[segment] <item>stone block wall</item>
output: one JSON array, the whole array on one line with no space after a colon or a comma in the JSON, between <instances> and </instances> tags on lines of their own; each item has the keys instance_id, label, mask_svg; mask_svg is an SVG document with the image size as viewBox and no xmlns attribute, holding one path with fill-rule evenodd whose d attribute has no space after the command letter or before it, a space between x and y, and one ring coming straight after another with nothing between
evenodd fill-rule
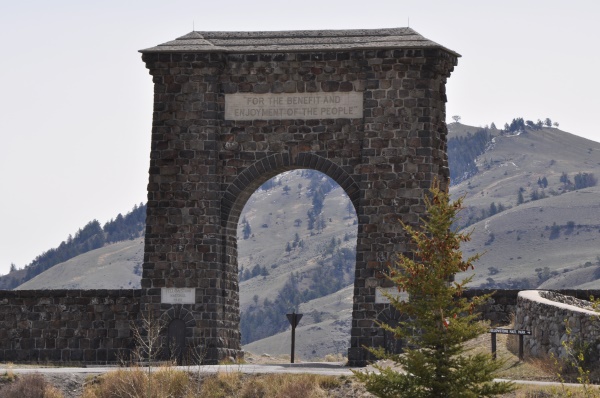
<instances>
[{"instance_id":1,"label":"stone block wall","mask_svg":"<svg viewBox=\"0 0 600 398\"><path fill-rule=\"evenodd\" d=\"M470 289L465 291L463 295L468 298L470 298L487 294L492 294L491 299L479 309L482 318L486 320L490 321L491 326L500 326L509 324L513 319L516 309L518 290L499 290L477 289Z\"/></svg>"},{"instance_id":2,"label":"stone block wall","mask_svg":"<svg viewBox=\"0 0 600 398\"><path fill-rule=\"evenodd\" d=\"M128 359L135 346L130 322L138 320L143 290L43 290L39 291L0 291L0 362L59 363L97 364L116 363L122 359ZM525 337L526 355L541 356L554 352L561 354L556 348L565 336L563 319L569 319L575 337L595 339L600 337L597 319L587 314L581 316L570 308L573 304L583 307L582 299L600 295L600 291L567 290L541 293L540 299L545 301L541 303L520 297L517 290L500 290L494 292L491 300L480 309L483 319L490 320L492 325L506 325L516 313L516 328L532 330L534 335ZM182 319L186 325L193 329L197 322L204 322L202 313L195 316L182 305L173 306L165 312L165 320ZM474 289L465 291L464 296L471 297L492 292ZM565 304L557 307L557 300ZM206 345L207 350L216 348Z\"/></svg>"},{"instance_id":3,"label":"stone block wall","mask_svg":"<svg viewBox=\"0 0 600 398\"><path fill-rule=\"evenodd\" d=\"M138 319L141 290L25 290L21 291L0 291L0 362L68 363L99 364L114 363L129 358L130 350L135 346L129 321Z\"/></svg>"},{"instance_id":4,"label":"stone block wall","mask_svg":"<svg viewBox=\"0 0 600 398\"><path fill-rule=\"evenodd\" d=\"M589 343L596 353L600 350L600 322L598 318L599 313L592 310L590 302L555 292L545 291L524 291L519 293L517 301L515 325L515 329L522 329L531 331L533 335L524 337L524 351L526 355L543 358L552 355L562 358L566 357L566 349L561 345L563 341L570 340L574 342L580 342ZM565 321L567 321L571 331L570 337L566 331ZM597 291L588 292L587 299L591 293L597 297ZM581 297L584 291L577 291Z\"/></svg>"}]
</instances>

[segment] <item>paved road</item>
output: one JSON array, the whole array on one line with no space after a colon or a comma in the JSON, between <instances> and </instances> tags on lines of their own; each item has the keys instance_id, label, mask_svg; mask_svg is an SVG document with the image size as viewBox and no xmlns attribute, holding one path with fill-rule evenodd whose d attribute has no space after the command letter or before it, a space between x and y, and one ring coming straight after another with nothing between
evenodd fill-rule
<instances>
[{"instance_id":1,"label":"paved road","mask_svg":"<svg viewBox=\"0 0 600 398\"><path fill-rule=\"evenodd\" d=\"M344 367L342 363L317 363L280 364L266 365L243 364L237 365L213 365L191 366L177 366L172 368L198 373L239 372L248 374L269 373L306 373L339 376L345 375L348 376L352 375L351 369L359 370L363 368L352 368ZM117 369L131 369L112 366L68 367L31 367L31 366L20 368L16 365L9 368L13 373L21 374L34 373L53 374L62 373L96 374L105 373ZM0 375L9 370L5 365L0 365ZM158 369L160 366L156 366L151 369Z\"/></svg>"}]
</instances>

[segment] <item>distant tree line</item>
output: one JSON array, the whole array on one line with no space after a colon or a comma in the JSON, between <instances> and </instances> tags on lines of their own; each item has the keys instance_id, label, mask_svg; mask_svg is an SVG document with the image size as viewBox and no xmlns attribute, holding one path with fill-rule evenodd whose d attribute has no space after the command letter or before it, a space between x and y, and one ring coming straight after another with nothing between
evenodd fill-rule
<instances>
[{"instance_id":1,"label":"distant tree line","mask_svg":"<svg viewBox=\"0 0 600 398\"><path fill-rule=\"evenodd\" d=\"M330 178L317 171L311 170L303 170L302 175L311 179L305 195L312 198L312 206L307 212L307 229L311 230L315 229L320 232L327 226L322 212L326 195L338 185Z\"/></svg>"},{"instance_id":2,"label":"distant tree line","mask_svg":"<svg viewBox=\"0 0 600 398\"><path fill-rule=\"evenodd\" d=\"M262 276L264 277L270 275L266 267L259 264L256 264L252 269L243 267L241 267L238 273L238 277L240 282L248 280L255 277Z\"/></svg>"},{"instance_id":3,"label":"distant tree line","mask_svg":"<svg viewBox=\"0 0 600 398\"><path fill-rule=\"evenodd\" d=\"M533 130L538 130L544 127L558 127L560 123L554 122L554 124L550 118L545 118L545 120L538 119L537 122L530 120L525 120L521 117L512 119L511 124L505 123L504 128L504 133L515 133L521 131L525 131L526 127Z\"/></svg>"},{"instance_id":4,"label":"distant tree line","mask_svg":"<svg viewBox=\"0 0 600 398\"><path fill-rule=\"evenodd\" d=\"M104 225L103 230L106 243L110 243L133 239L141 235L144 231L146 218L146 205L142 203L138 205L134 205L133 209L124 216L119 213L115 219L112 219Z\"/></svg>"},{"instance_id":5,"label":"distant tree line","mask_svg":"<svg viewBox=\"0 0 600 398\"><path fill-rule=\"evenodd\" d=\"M448 158L450 169L450 176L451 184L456 184L464 180L469 178L478 172L475 161L477 157L484 153L487 146L491 140L491 135L488 129L480 129L474 134L469 133L465 136L453 137L448 140Z\"/></svg>"},{"instance_id":6,"label":"distant tree line","mask_svg":"<svg viewBox=\"0 0 600 398\"><path fill-rule=\"evenodd\" d=\"M18 278L11 277L17 267L11 267L11 273L0 278L0 286L4 289L12 289L29 280L57 264L64 262L79 255L101 247L106 244L135 238L141 236L145 228L146 210L146 204L140 203L124 216L120 213L115 219L111 219L103 228L97 220L91 221L77 231L74 236L69 235L68 239L55 248L50 249L37 256L31 263L25 266L23 276Z\"/></svg>"}]
</instances>

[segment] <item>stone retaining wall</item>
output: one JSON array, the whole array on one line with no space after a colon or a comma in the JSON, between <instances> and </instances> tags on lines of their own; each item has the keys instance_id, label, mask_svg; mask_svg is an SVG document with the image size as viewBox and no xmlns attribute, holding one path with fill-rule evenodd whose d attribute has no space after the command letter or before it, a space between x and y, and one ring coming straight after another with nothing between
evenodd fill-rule
<instances>
[{"instance_id":1,"label":"stone retaining wall","mask_svg":"<svg viewBox=\"0 0 600 398\"><path fill-rule=\"evenodd\" d=\"M566 358L566 349L562 346L562 342L568 340L579 342L589 343L592 350L588 354L600 351L600 323L598 319L598 313L593 311L589 302L555 292L543 291L523 291L518 294L516 311L515 328L528 330L532 332L532 336L526 336L524 340L524 353L528 356L539 357L543 358L552 355L562 358ZM565 322L567 320L571 331L570 337L567 333Z\"/></svg>"},{"instance_id":2,"label":"stone retaining wall","mask_svg":"<svg viewBox=\"0 0 600 398\"><path fill-rule=\"evenodd\" d=\"M0 362L63 363L98 364L114 363L128 358L135 345L130 322L138 319L142 290L34 290L28 291L0 291ZM491 300L480 309L483 318L491 321L492 326L507 325L516 312L517 322L516 328L532 330L534 334L525 338L526 354L537 356L551 352L552 347L560 347L560 339L564 337L564 321L567 313L565 309L555 307L554 303L540 303L520 298L517 305L518 290L500 290L494 292ZM563 290L559 292L574 297L569 297L555 293L545 292L546 300L554 298L570 304L582 304L578 298L587 298L591 295L600 296L600 291ZM580 318L570 314L574 333L583 336L598 336L598 328L591 326L589 317ZM175 312L167 311L167 319L180 318L187 322L194 318L185 309L178 306ZM463 295L470 297L493 292L488 290L467 290Z\"/></svg>"},{"instance_id":3,"label":"stone retaining wall","mask_svg":"<svg viewBox=\"0 0 600 398\"><path fill-rule=\"evenodd\" d=\"M141 290L26 290L22 291L0 291L0 362L74 363L101 364L116 362L121 358L127 359L134 344L129 322L138 318Z\"/></svg>"},{"instance_id":4,"label":"stone retaining wall","mask_svg":"<svg viewBox=\"0 0 600 398\"><path fill-rule=\"evenodd\" d=\"M513 315L515 314L518 290L500 290L478 289L468 289L463 294L465 297L470 298L487 294L492 294L490 301L477 310L481 313L483 319L489 320L492 326L497 326L506 325L512 322Z\"/></svg>"}]
</instances>

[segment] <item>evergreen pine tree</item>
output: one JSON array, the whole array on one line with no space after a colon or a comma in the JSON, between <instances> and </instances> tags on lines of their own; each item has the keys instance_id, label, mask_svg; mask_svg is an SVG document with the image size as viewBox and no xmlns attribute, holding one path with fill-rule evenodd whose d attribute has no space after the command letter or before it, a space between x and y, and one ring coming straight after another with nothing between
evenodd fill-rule
<instances>
[{"instance_id":1,"label":"evergreen pine tree","mask_svg":"<svg viewBox=\"0 0 600 398\"><path fill-rule=\"evenodd\" d=\"M521 188L518 193L518 195L517 204L521 204L524 203L524 199L523 194Z\"/></svg>"},{"instance_id":2,"label":"evergreen pine tree","mask_svg":"<svg viewBox=\"0 0 600 398\"><path fill-rule=\"evenodd\" d=\"M431 190L431 198L426 198L427 216L423 221L422 230L405 225L405 229L414 247L414 258L402 255L391 268L389 278L399 290L408 293L409 298L406 302L393 295L386 295L399 312L410 317L411 321L401 321L396 328L383 323L383 328L394 333L395 337L406 339L408 343L403 355L386 354L382 348L371 351L379 357L392 360L402 368L403 372L375 365L379 372L355 372L356 377L365 383L368 390L380 397L443 398L490 397L508 392L515 388L509 382L493 382L495 372L501 367L501 361L493 361L490 354L467 354L464 343L485 332L485 325L479 322L473 308L490 297L484 296L468 300L461 295L470 278L457 282L451 282L455 274L472 268L479 255L463 259L459 244L469 240L471 236L452 231L451 226L458 212L462 207L462 199L450 203L448 193L439 189L439 184L435 184Z\"/></svg>"},{"instance_id":3,"label":"evergreen pine tree","mask_svg":"<svg viewBox=\"0 0 600 398\"><path fill-rule=\"evenodd\" d=\"M249 222L246 221L243 228L243 239L248 239L251 235L252 232L251 229Z\"/></svg>"}]
</instances>

